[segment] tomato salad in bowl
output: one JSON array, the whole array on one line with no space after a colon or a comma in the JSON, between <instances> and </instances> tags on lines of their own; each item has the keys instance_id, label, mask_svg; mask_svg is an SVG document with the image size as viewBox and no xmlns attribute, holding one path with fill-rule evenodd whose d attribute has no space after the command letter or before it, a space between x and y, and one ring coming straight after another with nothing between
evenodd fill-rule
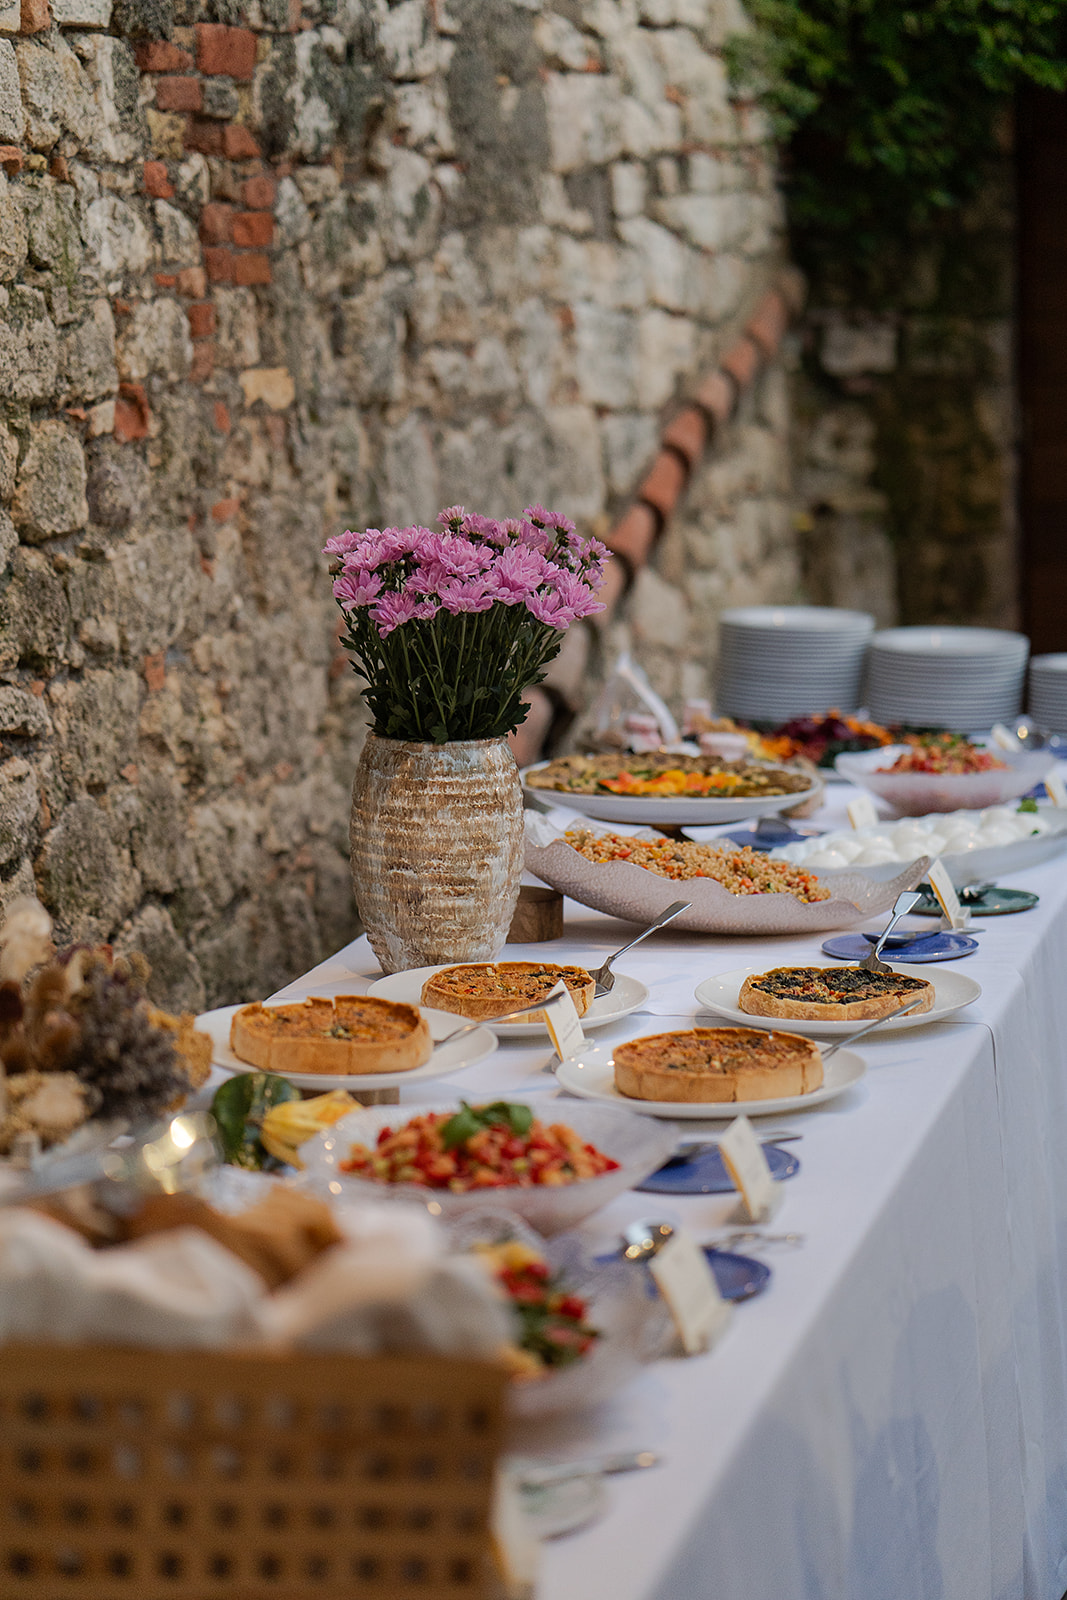
<instances>
[{"instance_id":1,"label":"tomato salad in bowl","mask_svg":"<svg viewBox=\"0 0 1067 1600\"><path fill-rule=\"evenodd\" d=\"M544 1235L575 1225L658 1168L671 1155L677 1135L673 1127L619 1108L568 1101L548 1092L530 1099L468 1104L457 1100L403 1109L384 1106L355 1110L300 1148L305 1167L300 1186L336 1198L342 1195L401 1199L426 1205L433 1214L451 1217L483 1207L489 1194L495 1206L518 1214Z\"/></svg>"},{"instance_id":2,"label":"tomato salad in bowl","mask_svg":"<svg viewBox=\"0 0 1067 1600\"><path fill-rule=\"evenodd\" d=\"M559 1186L619 1169L619 1163L582 1139L567 1125L556 1122L545 1125L526 1103L498 1102L476 1108L462 1101L458 1112L430 1112L416 1115L399 1128L381 1127L374 1147L354 1142L349 1157L339 1163L340 1170L382 1183L405 1182L428 1188L445 1188L454 1193L509 1187Z\"/></svg>"}]
</instances>

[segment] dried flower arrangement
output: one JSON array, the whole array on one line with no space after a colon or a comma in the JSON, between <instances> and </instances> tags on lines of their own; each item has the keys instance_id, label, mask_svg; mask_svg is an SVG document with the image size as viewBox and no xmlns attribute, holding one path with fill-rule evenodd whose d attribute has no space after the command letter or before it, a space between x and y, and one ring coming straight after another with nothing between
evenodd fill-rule
<instances>
[{"instance_id":1,"label":"dried flower arrangement","mask_svg":"<svg viewBox=\"0 0 1067 1600\"><path fill-rule=\"evenodd\" d=\"M52 944L52 919L36 899L15 900L0 931L0 1154L31 1160L36 1151L60 1143L90 1119L126 1122L159 1113L189 1091L192 1081L176 1048L174 1028L158 1023L144 993L149 973L144 957L116 958L109 947L75 946L57 955Z\"/></svg>"}]
</instances>

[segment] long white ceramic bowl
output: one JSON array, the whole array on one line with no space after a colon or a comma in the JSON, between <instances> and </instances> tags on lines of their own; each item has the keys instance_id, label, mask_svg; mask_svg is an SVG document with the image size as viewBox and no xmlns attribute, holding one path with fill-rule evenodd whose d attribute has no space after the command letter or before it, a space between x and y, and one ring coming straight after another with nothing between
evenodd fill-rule
<instances>
[{"instance_id":1,"label":"long white ceramic bowl","mask_svg":"<svg viewBox=\"0 0 1067 1600\"><path fill-rule=\"evenodd\" d=\"M301 1183L328 1198L361 1196L378 1201L388 1198L420 1203L439 1216L452 1217L491 1206L516 1212L541 1234L553 1234L576 1225L655 1171L672 1155L678 1130L654 1124L624 1108L578 1105L548 1094L537 1098L507 1097L530 1105L535 1116L547 1124L559 1122L572 1128L580 1137L620 1163L618 1170L558 1187L504 1187L459 1194L407 1184L380 1184L340 1171L340 1163L348 1157L352 1143L374 1144L382 1127L400 1128L414 1116L431 1111L457 1112L461 1105L456 1098L415 1106L366 1108L351 1113L300 1148L305 1167ZM491 1103L491 1095L472 1096L472 1104Z\"/></svg>"},{"instance_id":2,"label":"long white ceramic bowl","mask_svg":"<svg viewBox=\"0 0 1067 1600\"><path fill-rule=\"evenodd\" d=\"M889 909L898 893L917 884L930 862L923 856L906 867L896 866L890 882L876 882L861 869L828 875L826 885L833 890L831 899L806 904L789 893L734 895L714 878L668 879L625 860L596 864L579 853L558 831L554 819L526 812L526 866L534 875L585 906L646 926L678 898L688 899L691 908L672 921L670 931L764 937L788 933L813 933L848 927ZM726 851L735 848L729 841L722 841Z\"/></svg>"}]
</instances>

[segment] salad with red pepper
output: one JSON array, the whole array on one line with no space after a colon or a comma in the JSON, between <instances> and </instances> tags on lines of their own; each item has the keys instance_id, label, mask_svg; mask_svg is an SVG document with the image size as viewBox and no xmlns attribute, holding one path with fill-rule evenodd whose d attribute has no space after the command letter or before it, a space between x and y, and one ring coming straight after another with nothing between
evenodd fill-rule
<instances>
[{"instance_id":1,"label":"salad with red pepper","mask_svg":"<svg viewBox=\"0 0 1067 1600\"><path fill-rule=\"evenodd\" d=\"M463 1102L457 1113L428 1112L413 1117L399 1129L382 1128L374 1147L355 1142L339 1170L380 1183L405 1183L458 1193L505 1187L562 1186L617 1170L620 1164L583 1139L564 1123L543 1124L526 1104L501 1102L475 1107Z\"/></svg>"},{"instance_id":2,"label":"salad with red pepper","mask_svg":"<svg viewBox=\"0 0 1067 1600\"><path fill-rule=\"evenodd\" d=\"M560 1275L554 1272L537 1250L518 1240L495 1245L476 1245L476 1253L485 1260L495 1280L507 1296L519 1323L514 1347L508 1353L515 1378L538 1377L546 1369L570 1365L586 1354L601 1335L587 1322L588 1308L584 1298L568 1291Z\"/></svg>"}]
</instances>

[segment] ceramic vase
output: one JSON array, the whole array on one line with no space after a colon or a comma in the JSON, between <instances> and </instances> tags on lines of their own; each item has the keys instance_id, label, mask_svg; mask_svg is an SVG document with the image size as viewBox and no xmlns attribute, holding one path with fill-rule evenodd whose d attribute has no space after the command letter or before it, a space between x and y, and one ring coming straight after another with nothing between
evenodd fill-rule
<instances>
[{"instance_id":1,"label":"ceramic vase","mask_svg":"<svg viewBox=\"0 0 1067 1600\"><path fill-rule=\"evenodd\" d=\"M523 862L523 812L518 770L505 737L438 744L389 740L372 733L367 737L355 776L350 830L353 883L358 910L378 960L386 973L427 965L494 958L505 943L517 901Z\"/></svg>"}]
</instances>

